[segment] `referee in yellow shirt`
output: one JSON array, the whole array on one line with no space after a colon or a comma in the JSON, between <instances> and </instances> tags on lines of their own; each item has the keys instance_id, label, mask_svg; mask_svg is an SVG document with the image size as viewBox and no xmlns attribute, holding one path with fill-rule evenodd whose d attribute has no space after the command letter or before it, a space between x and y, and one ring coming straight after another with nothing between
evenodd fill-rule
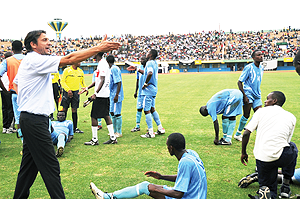
<instances>
[{"instance_id":1,"label":"referee in yellow shirt","mask_svg":"<svg viewBox=\"0 0 300 199\"><path fill-rule=\"evenodd\" d=\"M81 63L78 63L64 69L61 81L61 83L63 90L63 95L61 103L61 106L63 106L63 110L67 118L67 112L70 104L71 104L72 110L72 116L74 131L74 133L83 133L77 126L78 119L77 110L79 106L79 101L80 101L78 92L80 87L86 87L86 85L84 81L84 75L83 71L79 68L80 64Z\"/></svg>"}]
</instances>

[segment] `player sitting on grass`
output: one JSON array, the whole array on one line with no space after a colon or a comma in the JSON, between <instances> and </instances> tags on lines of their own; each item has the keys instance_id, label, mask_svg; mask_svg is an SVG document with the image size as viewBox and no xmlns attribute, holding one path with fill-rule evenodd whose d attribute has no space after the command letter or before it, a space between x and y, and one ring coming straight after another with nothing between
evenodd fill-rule
<instances>
[{"instance_id":1,"label":"player sitting on grass","mask_svg":"<svg viewBox=\"0 0 300 199\"><path fill-rule=\"evenodd\" d=\"M236 116L242 114L242 101L243 97L242 92L236 89L226 89L221 91L220 91L214 95L210 99L205 106L202 106L199 110L202 116L206 117L207 115L211 115L214 125L215 133L215 137L214 144L219 145L231 145L231 141L232 135L234 131L236 123ZM222 116L223 138L219 139L219 126L217 118L217 114L223 114Z\"/></svg>"},{"instance_id":2,"label":"player sitting on grass","mask_svg":"<svg viewBox=\"0 0 300 199\"><path fill-rule=\"evenodd\" d=\"M53 143L57 145L57 151L56 156L59 157L63 154L64 150L65 144L68 140L69 143L73 137L74 134L73 129L73 122L70 120L65 120L65 112L61 111L57 113L57 121L49 121L49 122L51 129L51 136Z\"/></svg>"},{"instance_id":3,"label":"player sitting on grass","mask_svg":"<svg viewBox=\"0 0 300 199\"><path fill-rule=\"evenodd\" d=\"M154 198L162 198L169 199L173 198L192 199L206 199L207 193L207 183L206 174L203 163L200 158L198 154L194 151L185 149L185 139L183 135L179 133L173 133L168 136L166 144L170 155L172 156L175 155L179 162L178 167L178 171L177 175L162 175L154 171L148 171L144 174L148 176L157 179L161 179L169 181L175 182L175 186L173 188L152 184L146 181L143 182L134 186L128 187L121 190L110 193L105 193L98 189L93 182L90 183L90 187L93 193L97 199L112 199L133 198L138 196L144 194L148 195Z\"/></svg>"}]
</instances>

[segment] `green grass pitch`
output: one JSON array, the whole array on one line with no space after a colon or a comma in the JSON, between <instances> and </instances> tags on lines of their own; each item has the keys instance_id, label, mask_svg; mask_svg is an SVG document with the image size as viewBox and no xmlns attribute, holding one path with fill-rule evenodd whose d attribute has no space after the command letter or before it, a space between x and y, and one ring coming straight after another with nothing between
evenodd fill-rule
<instances>
[{"instance_id":1,"label":"green grass pitch","mask_svg":"<svg viewBox=\"0 0 300 199\"><path fill-rule=\"evenodd\" d=\"M136 75L122 74L125 97L122 108L123 124L122 128L123 137L118 139L119 143L115 145L86 146L82 143L91 140L91 123L90 116L91 104L84 109L82 106L87 97L82 95L80 104L78 126L85 134L75 134L73 141L67 144L63 155L59 158L61 173L62 184L67 198L94 198L89 188L89 182L94 182L102 191L111 192L146 180L152 183L173 186L172 182L157 180L144 176L144 171L154 170L164 174L176 174L178 162L176 158L169 155L166 146L166 139L169 134L175 132L181 132L186 138L187 148L197 151L204 163L207 175L209 199L221 198L228 199L238 198L240 199L247 198L248 193L254 195L258 187L258 183L252 184L246 189L242 189L237 186L240 179L246 175L255 171L255 160L252 152L256 133L252 134L248 147L249 163L247 167L240 163L241 142L234 140L232 146L217 146L213 145L214 135L213 123L210 117L203 118L199 113L200 106L206 104L210 97L220 90L232 88L237 89L237 83L240 73L236 72L226 73L198 73L160 74L158 93L156 100L156 108L167 134L151 139L141 139L140 134L146 133L147 127L143 113L141 124L141 132L133 133L129 131L135 126L136 106L136 101L133 96L135 88ZM21 160L20 152L22 148L21 141L17 139L15 134L0 134L0 149L0 198L12 198ZM267 94L275 90L283 91L287 98L284 108L300 118L299 108L300 82L300 77L293 71L278 72L265 72L261 86L263 103L266 98ZM38 175L31 189L30 198L50 198L40 175ZM103 128L98 133L100 143L108 140L106 124L102 120ZM299 126L297 124L292 141L299 145ZM292 184L291 189L294 194L300 194L300 188ZM86 75L86 84L91 83L92 76ZM144 194L138 198L150 198ZM67 119L71 119L70 109ZM217 116L220 124L221 117ZM241 117L237 116L237 123ZM91 88L90 93L95 92ZM1 121L0 129L3 129ZM156 127L154 122L154 131Z\"/></svg>"}]
</instances>

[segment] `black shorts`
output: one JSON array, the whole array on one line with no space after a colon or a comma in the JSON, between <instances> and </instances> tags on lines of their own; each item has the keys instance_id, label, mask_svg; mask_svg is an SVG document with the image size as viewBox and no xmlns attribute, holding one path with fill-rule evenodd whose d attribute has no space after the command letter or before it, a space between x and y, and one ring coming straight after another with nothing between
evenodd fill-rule
<instances>
[{"instance_id":1,"label":"black shorts","mask_svg":"<svg viewBox=\"0 0 300 199\"><path fill-rule=\"evenodd\" d=\"M79 106L79 101L80 103L79 97L79 93L78 95L79 90L75 91L72 91L73 95L73 97L71 98L69 98L68 94L69 93L64 90L63 91L63 98L62 96L61 107L62 105L64 109L65 109L69 108L70 102L72 108L76 108L76 110Z\"/></svg>"},{"instance_id":2,"label":"black shorts","mask_svg":"<svg viewBox=\"0 0 300 199\"><path fill-rule=\"evenodd\" d=\"M109 112L110 102L109 98L104 98L96 97L96 98L93 102L91 113L91 117L94 118L105 118L103 117L109 116Z\"/></svg>"}]
</instances>

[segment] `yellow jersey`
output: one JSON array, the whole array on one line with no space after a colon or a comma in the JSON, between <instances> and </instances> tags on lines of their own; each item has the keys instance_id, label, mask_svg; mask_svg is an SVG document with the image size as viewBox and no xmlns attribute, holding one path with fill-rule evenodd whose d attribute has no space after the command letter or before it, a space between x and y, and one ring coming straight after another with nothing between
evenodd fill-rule
<instances>
[{"instance_id":1,"label":"yellow jersey","mask_svg":"<svg viewBox=\"0 0 300 199\"><path fill-rule=\"evenodd\" d=\"M72 66L71 66L64 69L61 81L61 84L64 90L67 92L70 90L73 91L79 90L80 86L82 87L86 87L86 85L84 79L84 74L82 70L78 66L77 70L74 70Z\"/></svg>"}]
</instances>

